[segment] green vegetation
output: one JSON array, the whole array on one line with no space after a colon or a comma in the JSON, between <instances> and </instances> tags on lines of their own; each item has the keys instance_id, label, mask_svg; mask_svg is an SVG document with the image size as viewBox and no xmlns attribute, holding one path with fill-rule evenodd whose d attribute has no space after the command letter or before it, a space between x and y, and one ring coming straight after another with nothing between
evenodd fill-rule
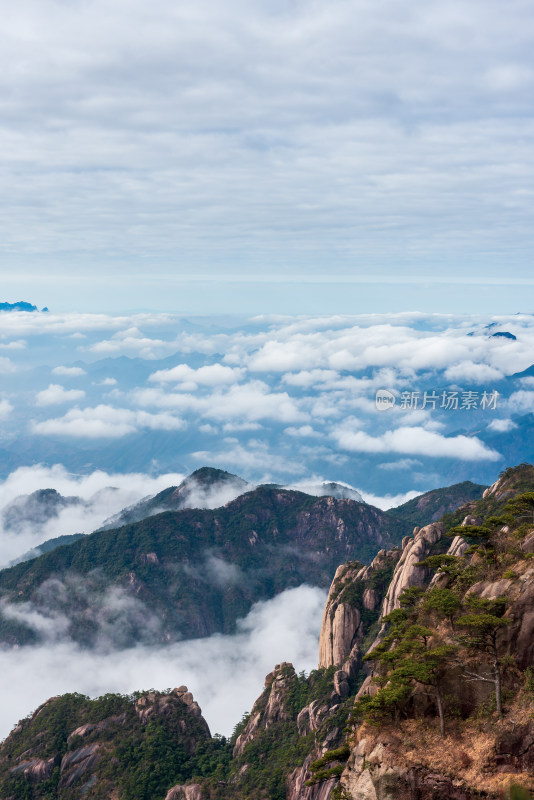
<instances>
[{"instance_id":1,"label":"green vegetation","mask_svg":"<svg viewBox=\"0 0 534 800\"><path fill-rule=\"evenodd\" d=\"M237 618L245 616L254 602L269 598L288 588L307 583L327 587L338 564L346 559L347 550L365 562L374 556L379 541L389 545L399 543L409 526L372 507L351 501L312 497L302 493L263 486L216 510L189 509L162 513L117 529L97 532L32 560L0 572L0 597L11 603L30 601L45 615L62 614L71 620L69 635L82 645L92 646L98 637L100 620L95 610L112 586L131 595L161 622L159 630L141 623L145 615L137 613L119 621L114 645L129 646L149 637L148 642L202 636L215 632L233 633ZM0 638L12 644L29 642L37 634L22 623L14 624L0 618ZM226 581L212 567L213 557L235 566L235 579ZM65 585L65 592L40 592L38 588L51 579ZM337 532L338 519L342 521L345 533L340 537Z\"/></svg>"},{"instance_id":2,"label":"green vegetation","mask_svg":"<svg viewBox=\"0 0 534 800\"><path fill-rule=\"evenodd\" d=\"M469 502L479 500L487 487L467 481L448 487L432 490L421 495L395 508L390 509L387 513L404 520L412 525L421 527L438 520L446 513L450 513Z\"/></svg>"},{"instance_id":3,"label":"green vegetation","mask_svg":"<svg viewBox=\"0 0 534 800\"><path fill-rule=\"evenodd\" d=\"M285 800L287 776L297 767L301 765L316 743L322 741L328 733L337 730L340 737L348 719L353 700L353 694L342 702L334 713L327 715L318 730L300 736L297 724L297 718L300 711L314 701L318 701L319 706L328 706L333 689L333 677L337 667L312 671L307 678L302 672L298 676L288 664L278 673L283 675L285 683L282 698L283 715L286 719L278 719L266 728L260 728L252 740L245 747L241 755L234 759L230 770L229 783L221 797L260 798L271 800ZM264 710L270 690L269 686L255 706L253 713ZM335 750L329 751L340 756L347 752L344 745L339 751ZM244 727L242 722L231 740L235 740ZM322 775L317 775L315 780L323 780ZM213 792L213 781L208 782ZM329 770L338 768L331 765Z\"/></svg>"},{"instance_id":4,"label":"green vegetation","mask_svg":"<svg viewBox=\"0 0 534 800\"><path fill-rule=\"evenodd\" d=\"M23 721L2 746L0 761L0 795L18 800L70 800L82 794L100 800L109 797L114 787L122 800L161 800L172 785L190 780L194 776L223 774L231 761L228 743L221 737L210 739L204 723L189 712L186 706L172 695L167 696L163 710L142 720L136 708L136 702L142 695L125 696L109 694L94 700L78 694L68 694L49 701L30 717ZM45 780L34 781L19 770L11 771L13 765L35 762L50 762L51 768ZM96 756L77 780L75 772L84 762L84 756L93 752ZM73 766L60 775L59 763L71 757ZM154 691L151 695L155 709L165 696ZM65 779L70 773L74 778L71 789ZM79 728L80 734L72 735Z\"/></svg>"},{"instance_id":5,"label":"green vegetation","mask_svg":"<svg viewBox=\"0 0 534 800\"><path fill-rule=\"evenodd\" d=\"M491 685L496 714L502 717L504 704L502 683L503 665L507 660L504 633L511 620L507 613L511 601L504 595L487 598L469 590L479 581L497 582L501 579L515 580L518 576L511 566L526 557L521 548L521 541L533 528L534 491L502 499L497 517L493 503L489 509L491 514L479 525L451 526L448 536L460 535L471 545L463 556L437 554L427 557L420 565L436 571L440 581L428 588L412 587L404 591L400 599L400 607L383 620L387 626L386 638L364 659L374 665L374 681L379 691L358 700L351 721L364 720L378 724L413 714L418 693L422 689L432 696L443 736L447 712L445 685L448 675L454 672L465 682L479 682Z\"/></svg>"}]
</instances>

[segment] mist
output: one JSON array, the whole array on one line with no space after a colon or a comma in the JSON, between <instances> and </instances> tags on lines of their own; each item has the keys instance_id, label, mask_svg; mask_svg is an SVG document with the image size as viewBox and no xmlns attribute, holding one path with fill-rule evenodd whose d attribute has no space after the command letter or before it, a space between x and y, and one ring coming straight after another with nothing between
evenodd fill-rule
<instances>
[{"instance_id":1,"label":"mist","mask_svg":"<svg viewBox=\"0 0 534 800\"><path fill-rule=\"evenodd\" d=\"M164 647L140 646L126 650L102 649L95 651L83 650L66 640L58 640L42 646L0 649L0 738L4 738L21 718L31 713L49 697L67 692L79 692L94 697L109 692L128 694L135 690L154 688L160 690L185 684L193 692L212 731L228 736L244 713L249 711L262 690L264 677L280 661L291 661L297 672L317 668L319 633L326 592L315 587L303 586L285 591L271 600L255 604L247 616L238 622L238 633L230 636L217 634L205 639L184 641Z\"/></svg>"},{"instance_id":2,"label":"mist","mask_svg":"<svg viewBox=\"0 0 534 800\"><path fill-rule=\"evenodd\" d=\"M119 474L96 470L88 475L81 476L70 473L61 464L51 467L37 466L18 468L0 483L0 567L7 567L10 563L48 539L67 534L80 533L89 533L101 526L104 521L124 508L137 502L148 495L153 495L170 486L178 486L184 478L184 474L168 473L154 477L139 473ZM39 490L53 488L63 496L78 498L79 502L64 507L53 518L39 522L22 518L18 523L6 526L2 512L15 500Z\"/></svg>"}]
</instances>

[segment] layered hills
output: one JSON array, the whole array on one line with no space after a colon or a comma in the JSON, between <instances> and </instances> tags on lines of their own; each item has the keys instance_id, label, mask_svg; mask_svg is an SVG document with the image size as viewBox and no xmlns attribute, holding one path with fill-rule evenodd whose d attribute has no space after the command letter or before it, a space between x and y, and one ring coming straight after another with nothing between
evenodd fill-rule
<instances>
[{"instance_id":1,"label":"layered hills","mask_svg":"<svg viewBox=\"0 0 534 800\"><path fill-rule=\"evenodd\" d=\"M199 710L184 686L172 691L138 693L129 697L109 696L96 701L73 695L53 699L18 726L0 748L0 796L6 800L37 798L112 797L118 800L317 800L476 800L501 797L528 798L534 787L534 467L525 464L505 471L483 496L404 537L400 548L382 548L367 566L351 558L337 569L326 602L320 639L318 670L298 675L289 663L278 664L265 680L265 688L251 710L237 726L230 740L209 737Z\"/></svg>"},{"instance_id":2,"label":"layered hills","mask_svg":"<svg viewBox=\"0 0 534 800\"><path fill-rule=\"evenodd\" d=\"M396 546L411 529L411 525L364 503L327 496L318 497L273 486L261 486L243 494L220 508L167 510L115 529L98 531L72 543L0 572L0 639L10 644L30 643L39 639L39 618L48 620L42 629L53 630L55 622L67 636L88 647L104 642L116 646L129 646L141 642L168 642L234 630L237 618L244 616L256 601L273 597L285 589L305 583L327 588L338 564L349 559L370 560L378 548ZM182 502L184 493L172 488L144 506L148 513L164 503Z\"/></svg>"}]
</instances>

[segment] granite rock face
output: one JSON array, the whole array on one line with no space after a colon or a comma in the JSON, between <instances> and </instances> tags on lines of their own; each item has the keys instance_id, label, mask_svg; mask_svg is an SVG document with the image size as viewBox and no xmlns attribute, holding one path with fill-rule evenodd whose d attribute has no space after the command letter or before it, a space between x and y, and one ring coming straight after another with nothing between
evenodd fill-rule
<instances>
[{"instance_id":1,"label":"granite rock face","mask_svg":"<svg viewBox=\"0 0 534 800\"><path fill-rule=\"evenodd\" d=\"M327 668L334 665L339 666L350 676L356 671L360 663L362 643L372 623L377 620L384 595L395 566L401 556L401 549L381 550L369 566L365 567L357 563L350 562L338 567L331 585L323 615L319 645L319 668Z\"/></svg>"}]
</instances>

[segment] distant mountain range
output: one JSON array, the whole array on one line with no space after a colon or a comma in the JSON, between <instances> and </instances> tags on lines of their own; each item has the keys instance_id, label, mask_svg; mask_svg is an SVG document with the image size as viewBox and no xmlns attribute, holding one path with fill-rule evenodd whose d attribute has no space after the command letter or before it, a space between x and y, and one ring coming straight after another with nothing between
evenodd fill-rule
<instances>
[{"instance_id":1,"label":"distant mountain range","mask_svg":"<svg viewBox=\"0 0 534 800\"><path fill-rule=\"evenodd\" d=\"M423 526L438 520L446 513L450 513L471 500L479 500L487 486L466 481L442 489L431 490L397 507L391 509L387 512L396 518L400 518L416 526Z\"/></svg>"},{"instance_id":2,"label":"distant mountain range","mask_svg":"<svg viewBox=\"0 0 534 800\"><path fill-rule=\"evenodd\" d=\"M56 620L64 633L67 619L69 636L82 644L93 646L103 641L122 647L141 641L168 641L234 631L236 620L246 614L255 601L271 598L285 589L305 583L327 588L338 564L348 560L370 561L377 549L398 545L413 526L371 506L351 500L314 496L273 486L259 486L217 509L184 509L159 513L115 529L99 531L38 557L0 572L0 596L3 600L0 638L13 644L34 641L41 636L35 615L47 621L46 630L50 633Z\"/></svg>"},{"instance_id":3,"label":"distant mountain range","mask_svg":"<svg viewBox=\"0 0 534 800\"><path fill-rule=\"evenodd\" d=\"M205 467L194 472L177 487L171 487L128 508L91 535L72 534L54 538L27 554L27 560L0 572L0 640L14 644L36 641L44 635L66 634L83 645L94 646L104 642L122 647L141 641L163 642L234 631L236 620L247 613L255 601L271 598L285 589L305 583L327 588L338 565L349 560L368 563L377 550L397 546L415 525L430 522L440 510L453 511L465 502L481 497L483 488L467 482L432 492L387 513L343 494L358 495L349 487L334 483L308 487L321 497L271 484L252 488L244 480L226 471ZM40 514L45 518L80 498L65 498L51 490L43 490L9 504L6 518L14 525L16 512L38 524Z\"/></svg>"},{"instance_id":4,"label":"distant mountain range","mask_svg":"<svg viewBox=\"0 0 534 800\"><path fill-rule=\"evenodd\" d=\"M0 302L0 311L18 311L33 312L38 311L37 306L25 301L18 301L14 303L4 302ZM46 307L41 310L45 311L49 311Z\"/></svg>"}]
</instances>

